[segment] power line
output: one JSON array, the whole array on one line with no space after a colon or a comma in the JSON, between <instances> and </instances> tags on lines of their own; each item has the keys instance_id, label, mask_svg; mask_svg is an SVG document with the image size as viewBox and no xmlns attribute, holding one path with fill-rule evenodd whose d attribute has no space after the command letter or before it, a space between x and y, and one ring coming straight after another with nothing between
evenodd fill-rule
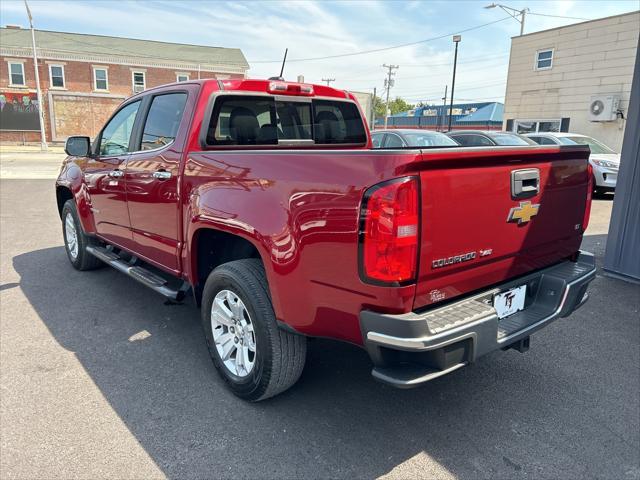
<instances>
[{"instance_id":1,"label":"power line","mask_svg":"<svg viewBox=\"0 0 640 480\"><path fill-rule=\"evenodd\" d=\"M510 19L512 17L508 16L501 19L475 26L453 32L422 40L381 48L348 53L327 56L319 57L312 57L287 60L290 62L295 62L312 61L329 59L347 57L366 54L374 53L416 45L447 38L453 35L475 30ZM281 60L256 60L249 63L279 63Z\"/></svg>"},{"instance_id":2,"label":"power line","mask_svg":"<svg viewBox=\"0 0 640 480\"><path fill-rule=\"evenodd\" d=\"M533 15L547 17L557 18L566 19L581 20L588 21L593 19L578 17L574 17L557 15L547 14L540 13L528 12L529 15Z\"/></svg>"}]
</instances>

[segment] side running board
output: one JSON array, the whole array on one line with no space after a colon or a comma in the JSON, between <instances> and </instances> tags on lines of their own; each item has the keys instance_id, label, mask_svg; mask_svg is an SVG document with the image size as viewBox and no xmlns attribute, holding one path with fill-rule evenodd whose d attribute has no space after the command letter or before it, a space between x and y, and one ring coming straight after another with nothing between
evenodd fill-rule
<instances>
[{"instance_id":1,"label":"side running board","mask_svg":"<svg viewBox=\"0 0 640 480\"><path fill-rule=\"evenodd\" d=\"M90 246L86 246L86 251L110 266L121 272L126 274L144 285L159 293L168 299L174 301L179 302L183 300L188 289L188 284L184 281L179 288L175 288L170 285L168 280L157 274L137 264L137 260L134 256L131 261L126 261L112 250L110 247Z\"/></svg>"}]
</instances>

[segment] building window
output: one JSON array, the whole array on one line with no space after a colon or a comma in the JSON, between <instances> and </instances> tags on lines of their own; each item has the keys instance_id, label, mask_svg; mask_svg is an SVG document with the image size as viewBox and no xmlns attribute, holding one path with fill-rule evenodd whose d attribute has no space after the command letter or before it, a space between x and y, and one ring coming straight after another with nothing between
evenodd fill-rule
<instances>
[{"instance_id":1,"label":"building window","mask_svg":"<svg viewBox=\"0 0 640 480\"><path fill-rule=\"evenodd\" d=\"M515 125L514 132L521 134L543 132L561 132L561 120L557 120L515 120Z\"/></svg>"},{"instance_id":2,"label":"building window","mask_svg":"<svg viewBox=\"0 0 640 480\"><path fill-rule=\"evenodd\" d=\"M184 73L178 73L176 76L176 81L179 82L185 82L189 80L189 75Z\"/></svg>"},{"instance_id":3,"label":"building window","mask_svg":"<svg viewBox=\"0 0 640 480\"><path fill-rule=\"evenodd\" d=\"M61 65L56 65L50 64L49 67L50 80L50 84L52 88L65 88L64 67Z\"/></svg>"},{"instance_id":4,"label":"building window","mask_svg":"<svg viewBox=\"0 0 640 480\"><path fill-rule=\"evenodd\" d=\"M10 81L10 85L15 86L25 86L24 64L20 62L9 62Z\"/></svg>"},{"instance_id":5,"label":"building window","mask_svg":"<svg viewBox=\"0 0 640 480\"><path fill-rule=\"evenodd\" d=\"M545 50L541 50L536 53L536 70L544 70L552 68L553 58L553 53L554 53L553 49L549 49Z\"/></svg>"},{"instance_id":6,"label":"building window","mask_svg":"<svg viewBox=\"0 0 640 480\"><path fill-rule=\"evenodd\" d=\"M94 90L99 91L108 91L108 70L105 68L94 68Z\"/></svg>"},{"instance_id":7,"label":"building window","mask_svg":"<svg viewBox=\"0 0 640 480\"><path fill-rule=\"evenodd\" d=\"M132 79L133 91L134 93L138 93L144 91L146 87L145 84L145 73L143 72L132 72Z\"/></svg>"}]
</instances>

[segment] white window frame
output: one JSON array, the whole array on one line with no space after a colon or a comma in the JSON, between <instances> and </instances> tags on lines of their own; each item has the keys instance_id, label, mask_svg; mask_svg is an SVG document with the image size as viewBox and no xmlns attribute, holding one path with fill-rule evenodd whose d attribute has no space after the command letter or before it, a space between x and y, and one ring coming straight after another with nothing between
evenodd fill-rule
<instances>
[{"instance_id":1,"label":"white window frame","mask_svg":"<svg viewBox=\"0 0 640 480\"><path fill-rule=\"evenodd\" d=\"M132 70L131 72L132 90L133 94L140 93L135 90L135 74L142 74L143 78L142 91L146 90L146 71L140 70Z\"/></svg>"},{"instance_id":2,"label":"white window frame","mask_svg":"<svg viewBox=\"0 0 640 480\"><path fill-rule=\"evenodd\" d=\"M10 87L26 87L26 78L24 64L24 60L18 61L13 60L11 61L7 61L8 64L9 84ZM23 84L14 84L12 76L11 67L13 65L20 65L22 76Z\"/></svg>"},{"instance_id":3,"label":"white window frame","mask_svg":"<svg viewBox=\"0 0 640 480\"><path fill-rule=\"evenodd\" d=\"M553 68L553 64L555 53L555 48L547 48L541 49L536 51L534 59L534 70L539 71L549 70ZM551 56L550 59L542 59L542 61L550 60L550 65L547 67L538 67L539 61L539 53L551 52Z\"/></svg>"},{"instance_id":4,"label":"white window frame","mask_svg":"<svg viewBox=\"0 0 640 480\"><path fill-rule=\"evenodd\" d=\"M548 132L541 132L539 129L541 123L546 122L548 123L553 122L557 122L559 125L558 133L562 127L562 118L552 118L550 119L514 119L513 124L513 132L518 134L518 123L535 123L536 125L535 131L526 133L550 133Z\"/></svg>"},{"instance_id":5,"label":"white window frame","mask_svg":"<svg viewBox=\"0 0 640 480\"><path fill-rule=\"evenodd\" d=\"M189 81L190 79L190 75L187 73L182 72L178 72L177 74L176 72L176 82L180 82ZM180 77L186 77L186 80L180 80Z\"/></svg>"},{"instance_id":6,"label":"white window frame","mask_svg":"<svg viewBox=\"0 0 640 480\"><path fill-rule=\"evenodd\" d=\"M108 92L109 90L109 80L108 67L94 66L92 67L93 71L93 83L94 91L99 92ZM105 72L105 76L106 88L104 89L99 89L97 85L97 78L96 71L98 70L102 70Z\"/></svg>"},{"instance_id":7,"label":"white window frame","mask_svg":"<svg viewBox=\"0 0 640 480\"><path fill-rule=\"evenodd\" d=\"M48 65L49 69L50 87L52 89L66 89L66 82L64 65L62 64L50 64ZM63 85L61 87L59 86L54 86L53 83L52 67L60 67L62 71L62 81Z\"/></svg>"}]
</instances>

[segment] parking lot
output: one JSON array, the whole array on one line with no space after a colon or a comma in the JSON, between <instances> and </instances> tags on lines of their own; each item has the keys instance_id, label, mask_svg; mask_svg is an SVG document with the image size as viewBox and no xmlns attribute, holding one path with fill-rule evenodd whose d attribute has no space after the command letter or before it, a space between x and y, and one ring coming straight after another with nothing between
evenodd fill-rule
<instances>
[{"instance_id":1,"label":"parking lot","mask_svg":"<svg viewBox=\"0 0 640 480\"><path fill-rule=\"evenodd\" d=\"M603 276L601 270L590 287L591 300L569 318L561 319L532 337L531 350L524 355L512 350L488 355L477 363L414 390L399 391L373 381L367 355L356 347L324 340L311 341L306 368L299 383L284 394L263 403L249 405L235 398L218 378L204 344L197 309L191 304L166 306L158 295L109 268L84 273L73 270L65 255L52 180L29 179L29 166L12 167L4 156L1 183L0 478L266 478L367 478L385 476L400 478L640 478L640 287ZM582 248L596 253L601 268L612 201L611 196L594 201L591 224ZM47 178L57 167L37 171L36 178Z\"/></svg>"}]
</instances>

